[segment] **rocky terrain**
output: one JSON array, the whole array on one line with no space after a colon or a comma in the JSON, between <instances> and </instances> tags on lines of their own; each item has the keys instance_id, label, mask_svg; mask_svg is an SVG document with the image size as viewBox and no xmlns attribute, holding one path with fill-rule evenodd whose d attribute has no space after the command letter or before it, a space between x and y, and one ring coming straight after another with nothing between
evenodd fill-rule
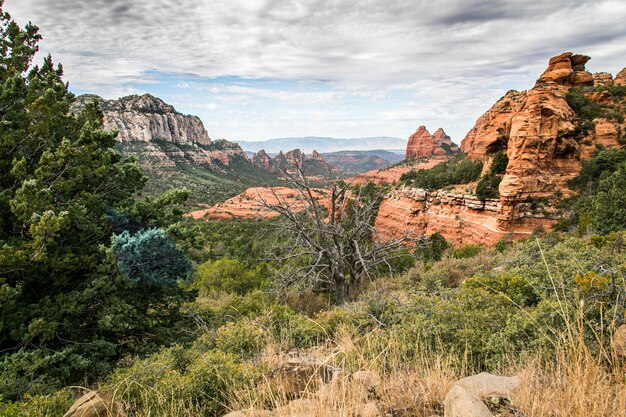
<instances>
[{"instance_id":1,"label":"rocky terrain","mask_svg":"<svg viewBox=\"0 0 626 417\"><path fill-rule=\"evenodd\" d=\"M267 154L265 150L261 150L253 154L251 160L253 164L281 176L285 173L294 174L299 168L310 177L316 177L327 178L332 172L332 168L327 163L321 154L314 150L312 151L311 155L307 155L299 149L295 149L284 153L281 150L274 158Z\"/></svg>"},{"instance_id":2,"label":"rocky terrain","mask_svg":"<svg viewBox=\"0 0 626 417\"><path fill-rule=\"evenodd\" d=\"M304 207L297 190L286 187L254 187L248 189L244 192L223 202L219 203L207 208L190 212L186 216L196 219L214 219L221 220L244 219L262 219L277 217L277 213L266 208L265 204L276 204L279 202L287 202L297 210L300 207ZM323 201L324 197L324 191L320 189L316 191L318 197Z\"/></svg>"},{"instance_id":3,"label":"rocky terrain","mask_svg":"<svg viewBox=\"0 0 626 417\"><path fill-rule=\"evenodd\" d=\"M413 158L420 158L429 157L435 155L445 155L457 153L459 152L459 147L451 141L451 138L446 134L442 128L437 129L434 134L430 134L426 127L422 125L409 137L406 150L405 157L406 159Z\"/></svg>"},{"instance_id":4,"label":"rocky terrain","mask_svg":"<svg viewBox=\"0 0 626 417\"><path fill-rule=\"evenodd\" d=\"M279 183L277 176L251 163L239 145L225 140L211 140L199 117L180 114L174 107L149 94L139 96L133 95L114 100L107 100L94 95L79 96L73 106L74 110L80 109L91 101L97 101L104 114L104 127L108 130L117 130L118 149L126 156L134 156L149 177L146 191L157 193L173 187L188 187L192 192L194 201L213 203L223 200L245 190L248 186L261 185L275 185Z\"/></svg>"},{"instance_id":5,"label":"rocky terrain","mask_svg":"<svg viewBox=\"0 0 626 417\"><path fill-rule=\"evenodd\" d=\"M536 229L550 229L556 222L558 215L553 209L557 202L572 193L567 184L580 173L582 161L592 156L597 149L623 147L626 130L624 119L626 108L624 101L626 69L621 71L614 79L609 73L590 74L584 67L589 57L568 52L552 58L532 89L520 92L511 90L482 115L463 140L461 148L470 159L483 162L483 174L487 176L494 158L500 153L506 155L508 162L498 188L499 197L488 201L478 200L472 186L458 192L399 189L390 194L381 205L377 225L389 233L396 233L409 227L418 232L429 234L437 232L457 243L492 243L503 237L512 238L530 235ZM407 155L421 155L430 151L433 140L425 128L421 127L409 140Z\"/></svg>"}]
</instances>

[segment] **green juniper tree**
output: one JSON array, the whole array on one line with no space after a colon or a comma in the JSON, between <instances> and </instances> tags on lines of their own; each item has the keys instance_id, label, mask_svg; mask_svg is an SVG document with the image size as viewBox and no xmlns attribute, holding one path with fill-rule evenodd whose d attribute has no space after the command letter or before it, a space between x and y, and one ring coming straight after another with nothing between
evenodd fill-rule
<instances>
[{"instance_id":1,"label":"green juniper tree","mask_svg":"<svg viewBox=\"0 0 626 417\"><path fill-rule=\"evenodd\" d=\"M158 286L135 282L120 273L111 244L113 235L110 212L132 206L134 194L144 186L145 178L134 161L122 158L113 148L116 134L102 130L102 114L95 104L89 105L78 116L69 111L74 98L62 78L62 66L54 66L51 57L46 57L40 67L31 65L40 37L36 26L29 24L22 28L4 11L0 0L0 396L15 398L27 392L34 393L52 389L63 384L84 382L107 371L110 363L122 355L162 343L168 339L166 321L174 320L183 295L175 286Z\"/></svg>"}]
</instances>

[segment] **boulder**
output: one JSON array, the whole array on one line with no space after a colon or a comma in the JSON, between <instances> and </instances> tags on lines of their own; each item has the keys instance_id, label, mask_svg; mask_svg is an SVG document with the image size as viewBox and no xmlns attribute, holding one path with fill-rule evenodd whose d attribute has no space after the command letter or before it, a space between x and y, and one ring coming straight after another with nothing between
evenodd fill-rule
<instances>
[{"instance_id":1,"label":"boulder","mask_svg":"<svg viewBox=\"0 0 626 417\"><path fill-rule=\"evenodd\" d=\"M236 411L230 412L222 417L272 417L272 413L270 411L250 408L252 409L245 409L247 410Z\"/></svg>"},{"instance_id":2,"label":"boulder","mask_svg":"<svg viewBox=\"0 0 626 417\"><path fill-rule=\"evenodd\" d=\"M469 392L464 388L458 385L454 385L447 394L444 400L445 417L493 417L493 415L485 404L475 395Z\"/></svg>"},{"instance_id":3,"label":"boulder","mask_svg":"<svg viewBox=\"0 0 626 417\"><path fill-rule=\"evenodd\" d=\"M510 398L514 390L518 388L521 382L520 378L516 376L512 377L499 376L484 372L480 373L480 374L467 377L456 382L455 385L459 386L481 399L490 399L494 397L503 397Z\"/></svg>"},{"instance_id":4,"label":"boulder","mask_svg":"<svg viewBox=\"0 0 626 417\"><path fill-rule=\"evenodd\" d=\"M276 409L273 413L276 417L313 417L316 415L315 410L315 404L311 400L305 399L295 399L286 405L282 407Z\"/></svg>"},{"instance_id":5,"label":"boulder","mask_svg":"<svg viewBox=\"0 0 626 417\"><path fill-rule=\"evenodd\" d=\"M90 391L78 399L64 415L63 417L127 417L120 404L107 395L96 391Z\"/></svg>"},{"instance_id":6,"label":"boulder","mask_svg":"<svg viewBox=\"0 0 626 417\"><path fill-rule=\"evenodd\" d=\"M360 417L379 417L381 414L375 402L369 402L359 407L357 411L357 416Z\"/></svg>"}]
</instances>

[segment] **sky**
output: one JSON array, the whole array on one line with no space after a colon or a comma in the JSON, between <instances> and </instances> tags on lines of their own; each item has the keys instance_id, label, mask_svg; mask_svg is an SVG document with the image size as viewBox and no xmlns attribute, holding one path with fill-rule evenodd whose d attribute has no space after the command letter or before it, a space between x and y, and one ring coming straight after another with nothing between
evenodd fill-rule
<instances>
[{"instance_id":1,"label":"sky","mask_svg":"<svg viewBox=\"0 0 626 417\"><path fill-rule=\"evenodd\" d=\"M4 8L21 24L32 21L43 35L39 59L48 54L64 66L66 80L75 94L94 93L109 99L148 92L175 106L181 113L199 115L213 139L258 140L281 137L324 136L347 138L378 136L408 137L420 125L426 125L432 133L440 126L459 144L476 119L509 89L530 89L551 57L567 50L593 57L586 67L592 72L606 71L615 74L626 65L626 1L524 0L207 0L5 0Z\"/></svg>"}]
</instances>

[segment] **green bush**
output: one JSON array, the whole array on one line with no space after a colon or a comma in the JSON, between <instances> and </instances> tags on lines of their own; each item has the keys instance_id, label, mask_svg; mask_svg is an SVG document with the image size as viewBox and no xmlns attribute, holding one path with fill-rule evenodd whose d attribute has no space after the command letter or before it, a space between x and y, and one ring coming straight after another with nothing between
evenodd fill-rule
<instances>
[{"instance_id":1,"label":"green bush","mask_svg":"<svg viewBox=\"0 0 626 417\"><path fill-rule=\"evenodd\" d=\"M465 259L470 258L476 256L480 253L485 249L484 245L476 244L467 244L452 249L451 253L451 257L457 259Z\"/></svg>"},{"instance_id":2,"label":"green bush","mask_svg":"<svg viewBox=\"0 0 626 417\"><path fill-rule=\"evenodd\" d=\"M289 307L282 305L276 305L266 312L263 316L260 322L263 327L267 329L273 334L274 340L278 342L283 348L301 348L315 345L319 341L324 339L326 335L323 327L305 315L295 313Z\"/></svg>"},{"instance_id":3,"label":"green bush","mask_svg":"<svg viewBox=\"0 0 626 417\"><path fill-rule=\"evenodd\" d=\"M56 417L64 415L66 411L70 408L74 401L71 394L68 390L63 390L49 395L40 395L32 396L26 395L22 400L15 402L4 402L0 396L0 416L5 417Z\"/></svg>"},{"instance_id":4,"label":"green bush","mask_svg":"<svg viewBox=\"0 0 626 417\"><path fill-rule=\"evenodd\" d=\"M450 246L450 245L442 235L437 232L428 237L423 238L417 245L415 253L417 259L427 262L434 261L440 261L443 255Z\"/></svg>"},{"instance_id":5,"label":"green bush","mask_svg":"<svg viewBox=\"0 0 626 417\"><path fill-rule=\"evenodd\" d=\"M129 367L116 370L107 385L107 391L116 393L116 397L125 402L130 413L140 413L144 415L170 415L172 404L184 404L197 410L197 415L208 416L216 415L223 411L226 401L233 392L253 385L259 374L255 367L240 360L237 356L216 350L201 352L176 346L162 351L145 359L134 361Z\"/></svg>"},{"instance_id":6,"label":"green bush","mask_svg":"<svg viewBox=\"0 0 626 417\"><path fill-rule=\"evenodd\" d=\"M264 284L266 272L263 264L257 266L252 269L248 269L242 262L232 259L223 258L214 262L208 261L198 267L195 274L194 287L200 289L205 294L214 291L232 292L242 295L259 288Z\"/></svg>"},{"instance_id":7,"label":"green bush","mask_svg":"<svg viewBox=\"0 0 626 417\"><path fill-rule=\"evenodd\" d=\"M502 180L502 176L491 173L488 173L481 178L477 185L476 189L476 193L477 197L481 200L494 199L499 197L499 186Z\"/></svg>"},{"instance_id":8,"label":"green bush","mask_svg":"<svg viewBox=\"0 0 626 417\"><path fill-rule=\"evenodd\" d=\"M493 160L490 169L491 174L501 175L505 173L509 160L505 152L499 151L493 155Z\"/></svg>"},{"instance_id":9,"label":"green bush","mask_svg":"<svg viewBox=\"0 0 626 417\"><path fill-rule=\"evenodd\" d=\"M471 161L460 155L449 160L438 164L429 170L421 169L417 171L413 170L401 176L400 181L404 184L431 190L435 189L439 189L449 185L470 183L478 179L482 170L482 162Z\"/></svg>"},{"instance_id":10,"label":"green bush","mask_svg":"<svg viewBox=\"0 0 626 417\"><path fill-rule=\"evenodd\" d=\"M259 325L258 320L242 319L238 321L228 323L218 329L216 334L215 347L223 352L235 354L243 358L250 358L257 355L267 343L267 334Z\"/></svg>"}]
</instances>

